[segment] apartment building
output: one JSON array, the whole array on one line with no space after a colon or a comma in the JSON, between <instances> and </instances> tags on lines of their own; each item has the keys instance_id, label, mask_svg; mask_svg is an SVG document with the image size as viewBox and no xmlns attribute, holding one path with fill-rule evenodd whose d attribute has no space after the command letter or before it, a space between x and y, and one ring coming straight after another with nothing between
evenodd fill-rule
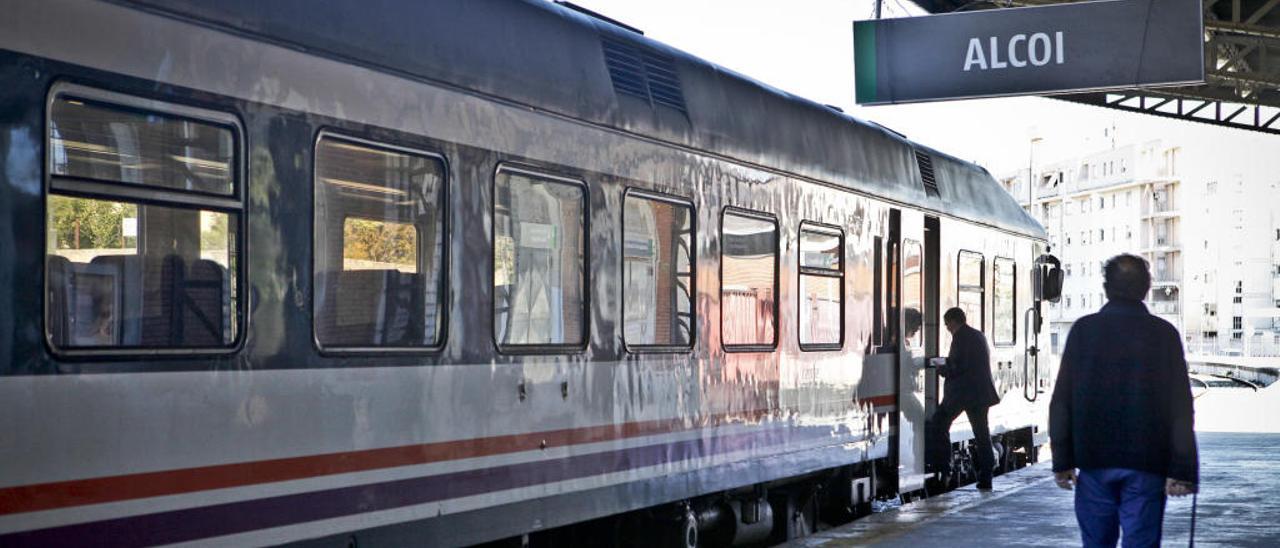
<instances>
[{"instance_id":1,"label":"apartment building","mask_svg":"<svg viewBox=\"0 0 1280 548\"><path fill-rule=\"evenodd\" d=\"M1186 276L1188 302L1197 303L1187 308L1184 328L1188 349L1191 353L1257 356L1280 356L1280 206L1276 199L1280 183L1238 173L1208 181L1195 192L1190 213L1194 238L1186 243L1189 268Z\"/></svg>"},{"instance_id":2,"label":"apartment building","mask_svg":"<svg viewBox=\"0 0 1280 548\"><path fill-rule=\"evenodd\" d=\"M1178 175L1179 148L1152 142L1122 146L1076 158L1036 165L1032 178L1028 169L1000 178L1003 185L1048 229L1051 251L1062 260L1065 275L1062 300L1046 309L1050 347L1059 352L1075 319L1098 310L1106 301L1103 285L1103 266L1108 258L1124 252L1143 256L1152 266L1153 286L1147 301L1150 310L1182 329L1183 302L1182 183Z\"/></svg>"}]
</instances>

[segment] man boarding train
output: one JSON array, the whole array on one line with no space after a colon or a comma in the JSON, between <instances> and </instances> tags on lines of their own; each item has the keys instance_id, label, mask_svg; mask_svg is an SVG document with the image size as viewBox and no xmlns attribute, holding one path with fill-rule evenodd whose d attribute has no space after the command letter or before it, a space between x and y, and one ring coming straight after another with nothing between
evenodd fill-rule
<instances>
[{"instance_id":1,"label":"man boarding train","mask_svg":"<svg viewBox=\"0 0 1280 548\"><path fill-rule=\"evenodd\" d=\"M982 332L968 325L965 313L961 308L951 308L945 312L943 319L946 329L952 334L952 342L947 358L938 365L938 373L946 379L944 397L927 423L928 447L935 452L930 461L942 464L944 474L949 472L950 450L949 430L951 424L963 411L968 417L976 442L975 459L978 490L992 489L992 473L995 463L988 423L988 409L1001 401L991 375L988 343Z\"/></svg>"}]
</instances>

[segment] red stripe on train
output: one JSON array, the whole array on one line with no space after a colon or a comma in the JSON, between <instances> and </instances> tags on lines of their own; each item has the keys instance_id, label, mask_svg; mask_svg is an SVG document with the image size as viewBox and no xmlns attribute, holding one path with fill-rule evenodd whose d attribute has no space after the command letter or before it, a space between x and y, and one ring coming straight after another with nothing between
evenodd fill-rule
<instances>
[{"instance_id":1,"label":"red stripe on train","mask_svg":"<svg viewBox=\"0 0 1280 548\"><path fill-rule=\"evenodd\" d=\"M4 515L77 506L310 478L314 477L497 455L550 447L577 445L684 431L764 418L769 411L717 415L700 424L681 419L659 420L422 444L179 469L64 481L0 488L0 515ZM895 395L862 398L857 401L878 407L896 404Z\"/></svg>"}]
</instances>

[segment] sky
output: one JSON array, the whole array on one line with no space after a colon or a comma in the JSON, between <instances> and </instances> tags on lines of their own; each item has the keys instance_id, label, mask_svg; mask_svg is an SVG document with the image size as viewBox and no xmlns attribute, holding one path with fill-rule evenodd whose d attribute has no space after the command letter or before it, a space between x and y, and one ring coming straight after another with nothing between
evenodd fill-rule
<instances>
[{"instance_id":1,"label":"sky","mask_svg":"<svg viewBox=\"0 0 1280 548\"><path fill-rule=\"evenodd\" d=\"M1061 160L1111 148L1113 126L1117 145L1158 139L1201 148L1213 155L1235 156L1254 151L1280 151L1280 137L1236 129L1125 112L1037 97L1025 97L956 101L908 105L857 107L854 103L852 21L873 18L873 0L574 0L577 4L643 30L647 36L786 91L820 103L834 105L859 118L871 120L905 134L913 140L985 166L997 176L1026 168L1029 162ZM885 0L883 18L924 14L921 9L905 0ZM1030 157L1032 135L1041 139Z\"/></svg>"}]
</instances>

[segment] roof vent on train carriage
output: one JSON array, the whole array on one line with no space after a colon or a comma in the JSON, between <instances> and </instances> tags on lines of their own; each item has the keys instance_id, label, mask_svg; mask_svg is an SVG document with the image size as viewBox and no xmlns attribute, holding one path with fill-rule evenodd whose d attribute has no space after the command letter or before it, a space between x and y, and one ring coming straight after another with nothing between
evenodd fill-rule
<instances>
[{"instance_id":1,"label":"roof vent on train carriage","mask_svg":"<svg viewBox=\"0 0 1280 548\"><path fill-rule=\"evenodd\" d=\"M937 183L931 155L926 152L915 148L914 152L921 176L921 180L927 195L934 197L941 197Z\"/></svg>"},{"instance_id":2,"label":"roof vent on train carriage","mask_svg":"<svg viewBox=\"0 0 1280 548\"><path fill-rule=\"evenodd\" d=\"M666 106L687 114L687 110L679 78L675 68L674 59L638 46L607 38L602 38L602 45L607 68L616 92L640 98L654 104Z\"/></svg>"}]
</instances>

